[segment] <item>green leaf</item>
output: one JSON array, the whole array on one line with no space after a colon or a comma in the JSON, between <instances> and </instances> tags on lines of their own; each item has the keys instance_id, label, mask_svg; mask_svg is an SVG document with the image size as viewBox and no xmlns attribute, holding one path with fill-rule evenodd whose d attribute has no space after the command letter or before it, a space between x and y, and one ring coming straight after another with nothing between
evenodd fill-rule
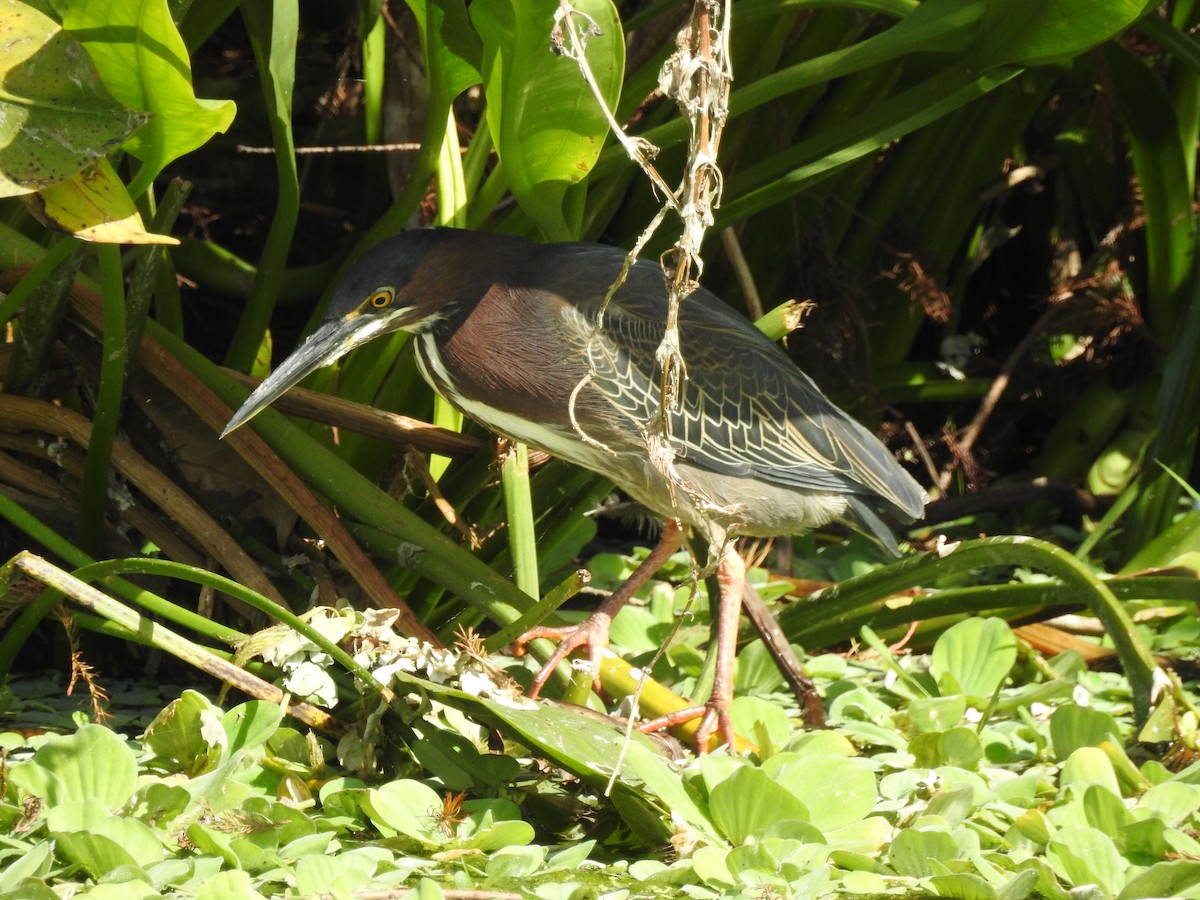
<instances>
[{"instance_id":1,"label":"green leaf","mask_svg":"<svg viewBox=\"0 0 1200 900\"><path fill-rule=\"evenodd\" d=\"M366 792L360 798L363 809L376 824L397 833L403 834L427 846L435 847L446 843L446 837L438 830L437 817L443 806L442 798L431 788L420 782L408 779L389 782Z\"/></svg>"},{"instance_id":2,"label":"green leaf","mask_svg":"<svg viewBox=\"0 0 1200 900\"><path fill-rule=\"evenodd\" d=\"M1118 896L1118 900L1135 900L1135 898L1149 898L1182 896L1189 889L1200 883L1200 862L1192 860L1174 860L1159 862L1132 878Z\"/></svg>"},{"instance_id":3,"label":"green leaf","mask_svg":"<svg viewBox=\"0 0 1200 900\"><path fill-rule=\"evenodd\" d=\"M1081 747L1098 747L1111 735L1119 735L1120 731L1114 718L1105 712L1073 704L1067 704L1058 708L1053 714L1050 721L1050 735L1055 758L1061 761L1067 759L1073 752Z\"/></svg>"},{"instance_id":4,"label":"green leaf","mask_svg":"<svg viewBox=\"0 0 1200 900\"><path fill-rule=\"evenodd\" d=\"M803 804L808 811L807 819L823 832L859 821L871 813L879 796L874 774L864 762L838 755L815 755L807 753L780 753L765 762L761 770Z\"/></svg>"},{"instance_id":5,"label":"green leaf","mask_svg":"<svg viewBox=\"0 0 1200 900\"><path fill-rule=\"evenodd\" d=\"M596 99L574 61L551 51L550 37L554 24L555 5L535 0L476 0L469 7L471 19L483 40L483 78L487 100L487 119L512 195L550 241L578 239L581 209L567 210L568 190L584 180L598 156L609 127ZM601 32L587 38L586 57L607 108L614 108L619 95L624 59L624 40L619 18L610 0L586 0L572 6L590 18Z\"/></svg>"},{"instance_id":6,"label":"green leaf","mask_svg":"<svg viewBox=\"0 0 1200 900\"><path fill-rule=\"evenodd\" d=\"M1132 821L1119 796L1102 786L1093 784L1086 789L1083 802L1084 812L1089 825L1109 835L1115 835L1121 827Z\"/></svg>"},{"instance_id":7,"label":"green leaf","mask_svg":"<svg viewBox=\"0 0 1200 900\"><path fill-rule=\"evenodd\" d=\"M195 900L227 900L235 897L241 900L264 900L263 895L254 889L249 873L238 870L221 872L203 883L195 895Z\"/></svg>"},{"instance_id":8,"label":"green leaf","mask_svg":"<svg viewBox=\"0 0 1200 900\"><path fill-rule=\"evenodd\" d=\"M787 740L792 731L791 722L785 710L778 704L760 697L747 696L735 698L731 708L731 717L736 733L749 736L758 734L758 729L763 729L773 745L777 746ZM740 655L738 661L740 667Z\"/></svg>"},{"instance_id":9,"label":"green leaf","mask_svg":"<svg viewBox=\"0 0 1200 900\"><path fill-rule=\"evenodd\" d=\"M80 864L97 879L120 865L146 866L161 860L164 854L163 845L151 829L137 819L120 816L108 816L98 821L90 822L87 829L67 830L63 827L70 804L51 811L52 820L48 818L48 828L62 855L71 861Z\"/></svg>"},{"instance_id":10,"label":"green leaf","mask_svg":"<svg viewBox=\"0 0 1200 900\"><path fill-rule=\"evenodd\" d=\"M133 752L124 740L103 726L88 724L72 735L50 737L30 761L13 767L10 774L12 782L41 797L45 804L51 807L64 803L93 800L107 810L114 811L128 802L136 787L137 765Z\"/></svg>"},{"instance_id":11,"label":"green leaf","mask_svg":"<svg viewBox=\"0 0 1200 900\"><path fill-rule=\"evenodd\" d=\"M961 693L971 697L990 699L1002 685L1016 661L1017 651L1016 640L1006 622L1001 619L990 618L969 618L951 627L938 638L931 655L931 670L944 694L956 693L943 687L943 679L948 675Z\"/></svg>"},{"instance_id":12,"label":"green leaf","mask_svg":"<svg viewBox=\"0 0 1200 900\"><path fill-rule=\"evenodd\" d=\"M1147 0L988 0L977 43L970 54L984 67L1008 64L1037 65L1069 59L1113 37L1135 22L1152 3Z\"/></svg>"},{"instance_id":13,"label":"green leaf","mask_svg":"<svg viewBox=\"0 0 1200 900\"><path fill-rule=\"evenodd\" d=\"M960 851L953 837L945 831L922 830L911 828L899 831L888 850L888 859L891 866L900 875L917 878L927 877L943 870L932 865L931 861L946 862L959 858Z\"/></svg>"},{"instance_id":14,"label":"green leaf","mask_svg":"<svg viewBox=\"0 0 1200 900\"><path fill-rule=\"evenodd\" d=\"M218 736L210 729L206 730L204 719L218 717L224 713L201 694L191 690L185 690L180 697L174 700L156 717L144 734L143 745L160 759L173 761L185 774L195 775L208 769L220 755L226 741L223 728Z\"/></svg>"},{"instance_id":15,"label":"green leaf","mask_svg":"<svg viewBox=\"0 0 1200 900\"><path fill-rule=\"evenodd\" d=\"M236 113L232 100L200 100L194 96L189 56L165 0L109 0L103 3L72 2L64 19L64 27L76 36L89 52L107 88L126 106L152 113L151 119L123 146L146 164L136 177L136 184L144 189L169 162L203 145L216 133L226 131Z\"/></svg>"},{"instance_id":16,"label":"green leaf","mask_svg":"<svg viewBox=\"0 0 1200 900\"><path fill-rule=\"evenodd\" d=\"M1168 827L1161 818L1148 818L1137 821L1129 821L1121 826L1114 834L1119 851L1128 858L1163 859L1172 849L1166 838Z\"/></svg>"},{"instance_id":17,"label":"green leaf","mask_svg":"<svg viewBox=\"0 0 1200 900\"><path fill-rule=\"evenodd\" d=\"M1063 765L1059 783L1063 787L1075 784L1098 785L1107 789L1116 796L1120 796L1119 782L1111 762L1102 749L1091 747L1080 747L1071 753Z\"/></svg>"},{"instance_id":18,"label":"green leaf","mask_svg":"<svg viewBox=\"0 0 1200 900\"><path fill-rule=\"evenodd\" d=\"M409 7L413 10L417 23L425 25L426 39L430 51L439 54L448 97L452 100L468 87L481 83L482 45L476 32L471 28L464 0L432 0L433 12L431 17L426 0L408 0ZM436 24L433 28L428 27L431 22Z\"/></svg>"},{"instance_id":19,"label":"green leaf","mask_svg":"<svg viewBox=\"0 0 1200 900\"><path fill-rule=\"evenodd\" d=\"M1137 800L1136 808L1140 810L1151 810L1169 825L1178 825L1200 810L1200 785L1182 783L1173 781L1152 786Z\"/></svg>"},{"instance_id":20,"label":"green leaf","mask_svg":"<svg viewBox=\"0 0 1200 900\"><path fill-rule=\"evenodd\" d=\"M861 854L877 855L893 836L894 832L892 824L886 819L880 816L873 816L826 832L825 837L829 846L838 850Z\"/></svg>"},{"instance_id":21,"label":"green leaf","mask_svg":"<svg viewBox=\"0 0 1200 900\"><path fill-rule=\"evenodd\" d=\"M729 841L736 845L742 843L746 837L779 821L790 819L809 820L808 811L802 802L761 771L744 765L713 789L709 801L709 809L712 820Z\"/></svg>"},{"instance_id":22,"label":"green leaf","mask_svg":"<svg viewBox=\"0 0 1200 900\"><path fill-rule=\"evenodd\" d=\"M918 735L909 744L909 752L913 754L919 767L934 768L941 766L952 766L969 770L975 769L985 754L978 736L973 730L963 727L957 727L944 732L934 732Z\"/></svg>"},{"instance_id":23,"label":"green leaf","mask_svg":"<svg viewBox=\"0 0 1200 900\"><path fill-rule=\"evenodd\" d=\"M73 175L36 193L22 198L32 214L47 227L73 235L81 240L112 244L178 244L175 238L148 232L126 188L106 159L100 158Z\"/></svg>"},{"instance_id":24,"label":"green leaf","mask_svg":"<svg viewBox=\"0 0 1200 900\"><path fill-rule=\"evenodd\" d=\"M957 873L946 875L935 875L930 879L930 883L936 891L937 896L941 897L954 898L958 900L995 900L997 892L986 880L979 876L971 873Z\"/></svg>"},{"instance_id":25,"label":"green leaf","mask_svg":"<svg viewBox=\"0 0 1200 900\"><path fill-rule=\"evenodd\" d=\"M1106 834L1088 826L1071 826L1060 830L1048 843L1047 857L1056 874L1073 887L1089 884L1099 884L1109 895L1115 895L1122 888L1129 865L1119 854L1112 839Z\"/></svg>"},{"instance_id":26,"label":"green leaf","mask_svg":"<svg viewBox=\"0 0 1200 900\"><path fill-rule=\"evenodd\" d=\"M944 731L958 725L962 720L967 708L967 698L956 691L953 696L939 697L918 697L910 701L907 710L907 721L912 730L919 733Z\"/></svg>"},{"instance_id":27,"label":"green leaf","mask_svg":"<svg viewBox=\"0 0 1200 900\"><path fill-rule=\"evenodd\" d=\"M297 860L295 867L295 889L305 895L319 895L336 896L340 894L349 896L369 883L375 872L376 865L368 860L344 852L334 857L316 854L305 856Z\"/></svg>"},{"instance_id":28,"label":"green leaf","mask_svg":"<svg viewBox=\"0 0 1200 900\"><path fill-rule=\"evenodd\" d=\"M0 197L26 194L62 181L104 155L139 128L147 119L146 114L125 108L108 93L88 56L74 37L64 31L51 19L19 0L0 0L0 31L4 36L4 52L0 59Z\"/></svg>"},{"instance_id":29,"label":"green leaf","mask_svg":"<svg viewBox=\"0 0 1200 900\"><path fill-rule=\"evenodd\" d=\"M283 718L283 712L278 705L263 701L252 700L235 707L222 717L222 723L228 739L228 751L230 755L247 752L264 744L278 728Z\"/></svg>"}]
</instances>

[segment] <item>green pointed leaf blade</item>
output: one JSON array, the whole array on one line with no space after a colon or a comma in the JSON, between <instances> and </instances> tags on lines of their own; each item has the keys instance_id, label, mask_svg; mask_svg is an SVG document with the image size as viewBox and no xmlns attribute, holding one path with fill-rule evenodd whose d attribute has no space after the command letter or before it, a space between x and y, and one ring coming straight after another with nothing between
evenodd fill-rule
<instances>
[{"instance_id":1,"label":"green pointed leaf blade","mask_svg":"<svg viewBox=\"0 0 1200 900\"><path fill-rule=\"evenodd\" d=\"M126 149L145 163L149 171L139 174L138 180L145 183L170 162L206 143L214 134L228 129L236 110L232 100L198 100L193 91L189 54L171 16L166 0L111 0L105 3L72 3L64 20L64 26L82 42L93 60L105 85L124 105L152 113L150 121L124 144Z\"/></svg>"},{"instance_id":2,"label":"green pointed leaf blade","mask_svg":"<svg viewBox=\"0 0 1200 900\"><path fill-rule=\"evenodd\" d=\"M1146 0L989 0L973 54L981 66L1016 64L1030 66L1068 59L1110 39L1135 22L1151 4Z\"/></svg>"},{"instance_id":3,"label":"green pointed leaf blade","mask_svg":"<svg viewBox=\"0 0 1200 900\"><path fill-rule=\"evenodd\" d=\"M26 194L57 184L109 152L145 123L147 115L121 105L106 89L91 60L75 38L42 13L17 0L0 0L0 32L4 37L4 52L0 59L0 197Z\"/></svg>"}]
</instances>

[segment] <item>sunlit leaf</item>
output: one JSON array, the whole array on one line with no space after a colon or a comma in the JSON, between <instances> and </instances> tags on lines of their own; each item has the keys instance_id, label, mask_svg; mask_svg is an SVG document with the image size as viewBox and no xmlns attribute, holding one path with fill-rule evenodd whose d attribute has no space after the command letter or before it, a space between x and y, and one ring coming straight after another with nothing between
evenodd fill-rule
<instances>
[{"instance_id":1,"label":"sunlit leaf","mask_svg":"<svg viewBox=\"0 0 1200 900\"><path fill-rule=\"evenodd\" d=\"M1007 64L1035 65L1062 60L1079 54L1116 35L1133 23L1153 4L1148 0L994 0L986 3L985 16L979 31L979 38L972 52L983 66Z\"/></svg>"},{"instance_id":2,"label":"sunlit leaf","mask_svg":"<svg viewBox=\"0 0 1200 900\"><path fill-rule=\"evenodd\" d=\"M109 91L127 106L153 114L147 124L123 145L146 165L136 178L139 185L145 187L166 164L206 143L215 133L227 130L236 111L231 100L198 100L193 93L190 59L165 0L109 0L103 3L71 3L63 26L84 44Z\"/></svg>"},{"instance_id":3,"label":"sunlit leaf","mask_svg":"<svg viewBox=\"0 0 1200 900\"><path fill-rule=\"evenodd\" d=\"M937 871L931 864L932 859L943 862L959 858L959 849L952 836L944 831L906 829L897 834L888 852L888 861L898 874L917 878L929 876Z\"/></svg>"},{"instance_id":4,"label":"sunlit leaf","mask_svg":"<svg viewBox=\"0 0 1200 900\"><path fill-rule=\"evenodd\" d=\"M823 831L844 826L863 819L870 814L878 798L878 793L874 774L862 761L838 755L819 755L804 753L780 753L765 762L763 770L808 808L808 820Z\"/></svg>"},{"instance_id":5,"label":"sunlit leaf","mask_svg":"<svg viewBox=\"0 0 1200 900\"><path fill-rule=\"evenodd\" d=\"M973 730L963 727L957 727L943 732L933 732L917 735L909 744L909 751L915 756L917 766L932 768L940 766L952 766L970 770L976 768L984 755L983 747L978 736Z\"/></svg>"},{"instance_id":6,"label":"sunlit leaf","mask_svg":"<svg viewBox=\"0 0 1200 900\"><path fill-rule=\"evenodd\" d=\"M1072 704L1066 704L1055 710L1050 723L1050 735L1056 758L1064 761L1076 750L1081 747L1098 747L1111 735L1119 734L1119 729L1113 717L1106 712Z\"/></svg>"},{"instance_id":7,"label":"sunlit leaf","mask_svg":"<svg viewBox=\"0 0 1200 900\"><path fill-rule=\"evenodd\" d=\"M1063 786L1075 784L1090 785L1098 785L1107 789L1115 795L1120 796L1119 783L1112 765L1107 756L1101 749L1090 747L1080 747L1071 753L1063 765L1061 775L1061 782Z\"/></svg>"},{"instance_id":8,"label":"sunlit leaf","mask_svg":"<svg viewBox=\"0 0 1200 900\"><path fill-rule=\"evenodd\" d=\"M136 786L137 766L133 753L127 743L110 730L99 725L90 724L82 727L75 734L52 738L38 750L32 761L12 768L9 775L11 782L25 787L50 806L90 799L112 812L128 802Z\"/></svg>"},{"instance_id":9,"label":"sunlit leaf","mask_svg":"<svg viewBox=\"0 0 1200 900\"><path fill-rule=\"evenodd\" d=\"M483 76L487 99L488 123L513 195L550 241L578 238L580 208L568 209L568 190L583 181L598 157L608 126L596 99L574 61L552 51L550 37L554 24L555 5L534 0L476 0L469 8L471 19L483 40ZM591 19L600 33L588 36L586 56L606 104L613 109L619 95L624 58L624 47L619 19L610 0L586 0L572 6Z\"/></svg>"},{"instance_id":10,"label":"sunlit leaf","mask_svg":"<svg viewBox=\"0 0 1200 900\"><path fill-rule=\"evenodd\" d=\"M1017 653L1016 640L1007 624L1001 618L968 618L950 628L938 638L931 655L931 671L940 684L947 674L966 696L989 699L1003 683L1015 662ZM943 688L944 693L955 692Z\"/></svg>"},{"instance_id":11,"label":"sunlit leaf","mask_svg":"<svg viewBox=\"0 0 1200 900\"><path fill-rule=\"evenodd\" d=\"M363 809L375 823L397 833L403 834L425 845L437 846L445 842L446 838L439 829L437 816L442 808L442 798L428 786L420 782L406 779L386 783L363 794L361 798Z\"/></svg>"},{"instance_id":12,"label":"sunlit leaf","mask_svg":"<svg viewBox=\"0 0 1200 900\"><path fill-rule=\"evenodd\" d=\"M1123 886L1129 865L1120 855L1110 837L1094 828L1083 826L1073 826L1059 831L1049 843L1047 850L1047 857L1056 874L1071 886L1098 884L1110 895L1116 895Z\"/></svg>"},{"instance_id":13,"label":"sunlit leaf","mask_svg":"<svg viewBox=\"0 0 1200 900\"><path fill-rule=\"evenodd\" d=\"M803 803L762 771L744 766L714 788L710 796L709 807L713 821L733 844L740 844L749 835L779 821L790 819L808 820L808 811Z\"/></svg>"}]
</instances>

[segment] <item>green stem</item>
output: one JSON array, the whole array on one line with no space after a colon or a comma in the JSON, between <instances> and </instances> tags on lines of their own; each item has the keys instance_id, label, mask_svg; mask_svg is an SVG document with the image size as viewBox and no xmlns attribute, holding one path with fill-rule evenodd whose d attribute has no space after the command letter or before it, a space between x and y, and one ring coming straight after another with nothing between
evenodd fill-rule
<instances>
[{"instance_id":1,"label":"green stem","mask_svg":"<svg viewBox=\"0 0 1200 900\"><path fill-rule=\"evenodd\" d=\"M278 199L249 300L238 324L226 355L226 366L247 372L252 365L265 336L278 294L299 212L299 182L291 124L291 101L294 84L296 42L299 31L297 0L275 0L271 5L252 3L242 5L261 83L275 148Z\"/></svg>"},{"instance_id":2,"label":"green stem","mask_svg":"<svg viewBox=\"0 0 1200 900\"><path fill-rule=\"evenodd\" d=\"M104 556L104 536L111 457L125 391L125 382L129 357L126 341L126 309L122 267L119 245L103 244L97 248L99 262L101 295L103 303L103 331L101 369L98 395L87 452L80 494L80 510L78 526L78 538L81 548L92 556Z\"/></svg>"},{"instance_id":3,"label":"green stem","mask_svg":"<svg viewBox=\"0 0 1200 900\"><path fill-rule=\"evenodd\" d=\"M70 238L63 238L46 251L29 272L20 280L0 303L0 328L4 327L23 305L37 287L75 250L81 248L81 242Z\"/></svg>"},{"instance_id":4,"label":"green stem","mask_svg":"<svg viewBox=\"0 0 1200 900\"><path fill-rule=\"evenodd\" d=\"M537 545L531 496L527 445L517 442L512 445L504 461L502 469L502 482L508 525L508 534L517 587L536 599L540 594L540 579L538 570Z\"/></svg>"}]
</instances>

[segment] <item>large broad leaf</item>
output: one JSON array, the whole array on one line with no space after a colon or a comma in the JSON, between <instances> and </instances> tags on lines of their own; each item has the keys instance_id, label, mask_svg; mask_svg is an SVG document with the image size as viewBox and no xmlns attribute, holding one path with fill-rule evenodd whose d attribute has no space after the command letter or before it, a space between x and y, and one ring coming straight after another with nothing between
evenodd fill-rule
<instances>
[{"instance_id":1,"label":"large broad leaf","mask_svg":"<svg viewBox=\"0 0 1200 900\"><path fill-rule=\"evenodd\" d=\"M85 46L108 89L125 105L153 113L151 120L124 145L127 150L146 164L136 182L143 187L168 163L206 143L215 133L226 131L236 111L232 101L197 100L193 91L189 58L186 47L172 19L166 0L109 0L103 3L72 2L63 23Z\"/></svg>"},{"instance_id":2,"label":"large broad leaf","mask_svg":"<svg viewBox=\"0 0 1200 900\"><path fill-rule=\"evenodd\" d=\"M480 71L482 47L478 36L470 25L464 0L431 0L430 5L424 0L408 0L408 4L413 11L419 26L424 31L429 52L438 54L447 94L452 100L468 87L481 83Z\"/></svg>"},{"instance_id":3,"label":"large broad leaf","mask_svg":"<svg viewBox=\"0 0 1200 900\"><path fill-rule=\"evenodd\" d=\"M4 52L0 56L0 196L13 196L30 193L66 179L122 142L146 121L146 114L122 107L105 89L92 63L77 41L48 17L17 0L0 0L0 31L4 36Z\"/></svg>"},{"instance_id":4,"label":"large broad leaf","mask_svg":"<svg viewBox=\"0 0 1200 900\"><path fill-rule=\"evenodd\" d=\"M477 721L493 724L594 786L603 788L616 773L611 799L631 826L647 832L658 831L661 838L668 815L676 829L687 826L708 843L721 843L713 825L685 788L669 763L653 750L646 737L635 730L627 737L623 730L597 721L568 706L556 704L536 704L530 701L500 702L396 672L394 679L465 713Z\"/></svg>"},{"instance_id":5,"label":"large broad leaf","mask_svg":"<svg viewBox=\"0 0 1200 900\"><path fill-rule=\"evenodd\" d=\"M826 831L863 820L872 812L878 798L875 776L868 766L842 755L799 752L777 754L764 763L763 770L808 809L808 820L819 829Z\"/></svg>"},{"instance_id":6,"label":"large broad leaf","mask_svg":"<svg viewBox=\"0 0 1200 900\"><path fill-rule=\"evenodd\" d=\"M602 110L574 60L553 53L551 42L556 4L535 0L476 0L470 7L471 19L483 40L483 74L487 103L487 117L501 163L515 199L551 241L578 238L581 209L566 210L568 190L582 181L596 161L608 128ZM611 0L584 0L573 5L575 10L588 16L599 31L588 36L586 57L606 105L612 109L618 99L624 62L623 32Z\"/></svg>"}]
</instances>

